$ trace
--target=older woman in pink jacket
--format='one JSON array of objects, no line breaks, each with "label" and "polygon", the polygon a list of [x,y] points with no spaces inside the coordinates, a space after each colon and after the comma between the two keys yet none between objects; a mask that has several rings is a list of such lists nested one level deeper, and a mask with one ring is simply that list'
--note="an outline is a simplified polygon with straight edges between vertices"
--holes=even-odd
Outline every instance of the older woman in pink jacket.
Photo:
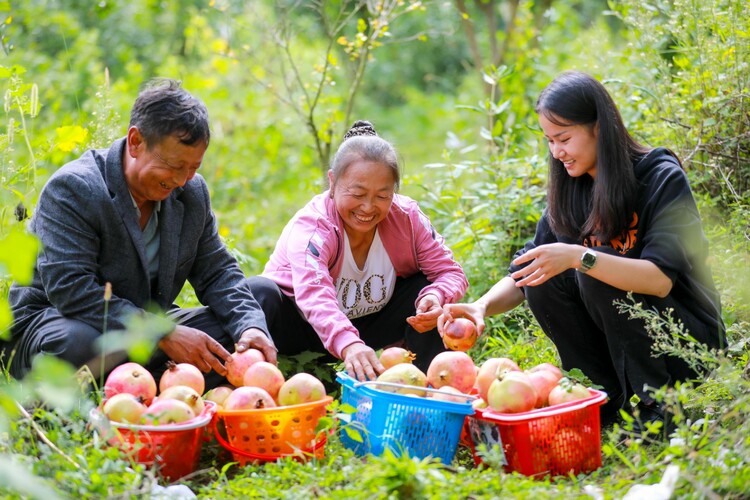
[{"label": "older woman in pink jacket", "polygon": [[361,380],[373,379],[384,370],[374,350],[402,341],[416,356],[415,364],[424,370],[435,355],[445,349],[436,328],[444,304],[461,300],[468,286],[466,276],[449,249],[414,200],[396,193],[400,178],[398,156],[392,145],[377,135],[370,122],[357,121],[347,133],[333,160],[328,174],[330,189],[316,196],[291,219],[283,231],[262,275],[250,279],[253,293],[265,312],[268,326],[280,354],[294,354],[307,350],[325,352],[345,362],[346,370]]}]

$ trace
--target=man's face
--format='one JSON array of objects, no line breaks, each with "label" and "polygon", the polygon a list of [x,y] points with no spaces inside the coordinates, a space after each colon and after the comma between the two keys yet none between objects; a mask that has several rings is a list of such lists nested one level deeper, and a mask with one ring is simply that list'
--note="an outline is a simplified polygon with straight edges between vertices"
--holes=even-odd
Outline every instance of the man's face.
[{"label": "man's face", "polygon": [[137,202],[144,201],[160,201],[166,199],[175,188],[184,186],[193,177],[201,165],[207,146],[203,141],[191,146],[183,144],[176,136],[168,136],[157,144],[147,145],[136,128],[132,127],[128,134],[128,151],[134,160],[131,168],[126,171],[126,178],[130,190]]}]

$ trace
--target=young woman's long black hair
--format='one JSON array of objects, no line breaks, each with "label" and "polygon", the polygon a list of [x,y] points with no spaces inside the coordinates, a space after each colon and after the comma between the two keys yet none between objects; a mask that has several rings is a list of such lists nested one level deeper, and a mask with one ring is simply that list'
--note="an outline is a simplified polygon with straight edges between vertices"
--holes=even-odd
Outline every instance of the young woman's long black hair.
[{"label": "young woman's long black hair", "polygon": [[550,226],[556,235],[579,240],[594,234],[604,244],[623,233],[628,227],[634,208],[638,186],[633,169],[633,161],[647,153],[648,149],[636,142],[629,133],[613,100],[603,85],[588,74],[573,71],[563,73],[550,83],[539,96],[535,111],[559,126],[580,125],[597,127],[596,180],[587,175],[572,178],[564,168],[562,161],[553,158],[551,150],[549,156],[548,214]]}]

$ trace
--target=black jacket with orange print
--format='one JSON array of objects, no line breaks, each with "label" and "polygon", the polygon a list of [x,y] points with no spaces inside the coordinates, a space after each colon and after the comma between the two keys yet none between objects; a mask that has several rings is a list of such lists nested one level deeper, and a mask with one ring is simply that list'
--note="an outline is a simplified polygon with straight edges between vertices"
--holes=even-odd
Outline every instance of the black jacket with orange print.
[{"label": "black jacket with orange print", "polygon": [[[549,227],[546,209],[537,225],[535,237],[516,253],[516,257],[537,246],[557,242],[579,244],[590,247],[609,246],[625,257],[649,260],[658,266],[674,283],[670,294],[677,302],[697,316],[712,332],[716,332],[718,343],[723,346],[725,329],[721,316],[720,296],[715,287],[708,262],[708,242],[703,230],[700,216],[690,188],[687,176],[672,153],[667,148],[658,148],[651,151],[634,164],[634,172],[640,186],[634,212],[631,217],[630,227],[619,237],[605,244],[591,237],[578,241],[565,237],[558,237]],[[523,266],[510,265],[510,273]]]}]

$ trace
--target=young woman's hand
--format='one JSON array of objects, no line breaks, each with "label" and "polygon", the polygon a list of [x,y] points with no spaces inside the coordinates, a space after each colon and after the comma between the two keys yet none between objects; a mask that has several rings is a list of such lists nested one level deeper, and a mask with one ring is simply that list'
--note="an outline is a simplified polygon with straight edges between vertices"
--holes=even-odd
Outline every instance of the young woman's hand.
[{"label": "young woman's hand", "polygon": [[444,332],[445,326],[456,318],[463,317],[471,320],[476,325],[478,335],[481,335],[485,327],[484,317],[485,315],[485,309],[481,304],[475,303],[470,303],[445,304],[442,309],[442,313],[439,317],[437,323],[438,331],[442,337]]},{"label": "young woman's hand", "polygon": [[439,300],[435,295],[427,294],[419,300],[416,310],[416,314],[405,319],[417,332],[422,333],[432,330],[436,327],[438,318],[442,314],[442,309]]},{"label": "young woman's hand", "polygon": [[384,368],[373,349],[362,343],[354,343],[343,349],[342,355],[347,373],[360,381],[375,380],[379,374],[383,372]]},{"label": "young woman's hand", "polygon": [[583,246],[562,243],[558,242],[539,246],[530,250],[512,261],[514,265],[528,264],[527,266],[511,274],[511,276],[516,282],[517,287],[541,285],[551,278],[571,268],[576,268],[585,249]]}]

